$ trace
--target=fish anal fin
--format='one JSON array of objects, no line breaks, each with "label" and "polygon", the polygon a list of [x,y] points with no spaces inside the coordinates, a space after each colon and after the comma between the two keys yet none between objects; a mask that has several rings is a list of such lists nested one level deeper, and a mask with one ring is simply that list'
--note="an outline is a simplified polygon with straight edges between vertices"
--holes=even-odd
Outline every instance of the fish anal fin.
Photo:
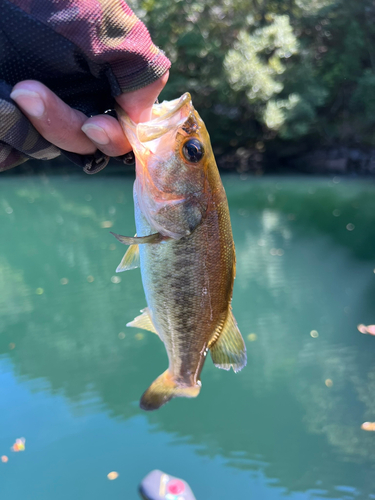
[{"label": "fish anal fin", "polygon": [[235,373],[239,371],[246,365],[247,360],[245,343],[237,326],[236,321],[230,308],[228,312],[228,315],[221,332],[217,339],[213,340],[212,344],[208,346],[210,350],[213,363],[219,368],[228,370],[232,367]]},{"label": "fish anal fin", "polygon": [[133,321],[129,322],[126,326],[130,327],[134,327],[150,331],[158,335],[158,333],[156,330],[151,318],[150,313],[148,308],[147,307],[141,311],[142,314],[136,317]]},{"label": "fish anal fin", "polygon": [[156,410],[166,403],[171,399],[175,397],[185,397],[192,398],[198,395],[201,387],[200,382],[194,386],[183,386],[178,384],[174,379],[168,369],[164,373],[159,376],[143,394],[140,401],[140,407],[144,410],[149,411]]},{"label": "fish anal fin", "polygon": [[134,244],[130,246],[129,247],[117,268],[116,269],[117,273],[137,268],[140,266],[139,255],[139,249],[138,245]]}]

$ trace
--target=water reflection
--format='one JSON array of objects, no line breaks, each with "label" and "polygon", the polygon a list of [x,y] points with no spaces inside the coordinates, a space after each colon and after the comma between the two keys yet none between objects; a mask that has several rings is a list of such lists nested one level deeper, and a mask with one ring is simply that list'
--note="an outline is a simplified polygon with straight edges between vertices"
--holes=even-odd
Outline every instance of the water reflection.
[{"label": "water reflection", "polygon": [[[198,455],[225,458],[227,466],[249,471],[252,485],[260,472],[269,478],[269,487],[316,496],[352,498],[354,494],[369,495],[373,489],[372,472],[375,465],[374,434],[361,430],[361,422],[375,420],[375,374],[373,356],[375,337],[358,333],[357,324],[374,324],[375,269],[375,185],[363,181],[334,183],[329,180],[241,180],[229,177],[225,180],[231,211],[238,260],[233,308],[248,348],[248,368],[236,375],[215,369],[210,362],[205,365],[201,395],[195,400],[176,400],[158,412],[145,415],[153,433],[168,432],[173,438],[168,447],[192,442]],[[131,177],[88,179],[83,177],[5,178],[0,197],[0,351],[18,381],[34,380],[32,391],[62,395],[74,405],[75,411],[93,413],[102,409],[123,421],[141,414],[137,403],[144,389],[166,366],[164,345],[153,335],[124,327],[145,304],[139,273],[136,269],[111,280],[124,251],[109,236],[109,227],[125,235],[134,232]],[[146,439],[143,429],[138,440]]]}]

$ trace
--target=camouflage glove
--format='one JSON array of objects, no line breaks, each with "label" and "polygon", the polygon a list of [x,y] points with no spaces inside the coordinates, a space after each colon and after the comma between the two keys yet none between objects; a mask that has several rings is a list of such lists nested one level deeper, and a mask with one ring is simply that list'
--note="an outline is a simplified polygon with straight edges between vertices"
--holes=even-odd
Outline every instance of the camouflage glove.
[{"label": "camouflage glove", "polygon": [[99,151],[95,155],[83,156],[58,148],[47,141],[39,134],[9,96],[13,86],[18,82],[31,79],[42,82],[66,103],[88,116],[100,114],[114,106],[114,97],[146,86],[160,78],[170,68],[170,63],[163,53],[153,44],[145,27],[122,0],[4,0],[0,1],[0,171],[16,166],[30,158],[53,159],[61,153],[91,173],[104,167],[109,159]]}]

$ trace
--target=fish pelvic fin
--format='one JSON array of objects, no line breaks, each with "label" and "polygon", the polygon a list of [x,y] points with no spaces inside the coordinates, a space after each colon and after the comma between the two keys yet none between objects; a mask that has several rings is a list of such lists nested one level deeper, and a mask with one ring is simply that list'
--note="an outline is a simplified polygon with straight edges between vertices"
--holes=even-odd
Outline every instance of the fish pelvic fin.
[{"label": "fish pelvic fin", "polygon": [[147,307],[141,311],[142,314],[136,317],[133,321],[129,322],[126,326],[130,327],[134,327],[150,331],[158,335],[158,333],[152,321],[148,307]]},{"label": "fish pelvic fin", "polygon": [[140,266],[139,252],[139,248],[137,244],[134,244],[130,246],[129,247],[117,268],[116,269],[117,273],[137,268]]},{"label": "fish pelvic fin", "polygon": [[238,328],[237,323],[230,308],[222,330],[218,337],[214,336],[211,342],[208,346],[210,350],[212,359],[216,367],[227,370],[233,367],[234,372],[238,372],[245,366],[247,361],[246,348],[244,341]]},{"label": "fish pelvic fin", "polygon": [[150,411],[156,410],[165,404],[171,399],[175,397],[186,397],[191,398],[195,397],[199,394],[201,386],[200,382],[195,386],[183,386],[178,384],[174,379],[168,369],[164,373],[159,376],[143,394],[140,401],[140,406],[143,410]]}]

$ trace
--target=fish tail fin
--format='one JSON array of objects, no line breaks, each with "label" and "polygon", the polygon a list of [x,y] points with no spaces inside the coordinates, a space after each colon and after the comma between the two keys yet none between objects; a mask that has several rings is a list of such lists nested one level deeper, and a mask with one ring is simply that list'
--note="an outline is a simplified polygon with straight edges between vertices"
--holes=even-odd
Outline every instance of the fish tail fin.
[{"label": "fish tail fin", "polygon": [[187,386],[179,385],[167,369],[164,373],[159,376],[143,394],[140,401],[140,407],[144,410],[149,411],[156,410],[166,403],[171,399],[175,397],[186,397],[190,398],[195,397],[199,394],[201,385],[200,382],[195,386]]}]

